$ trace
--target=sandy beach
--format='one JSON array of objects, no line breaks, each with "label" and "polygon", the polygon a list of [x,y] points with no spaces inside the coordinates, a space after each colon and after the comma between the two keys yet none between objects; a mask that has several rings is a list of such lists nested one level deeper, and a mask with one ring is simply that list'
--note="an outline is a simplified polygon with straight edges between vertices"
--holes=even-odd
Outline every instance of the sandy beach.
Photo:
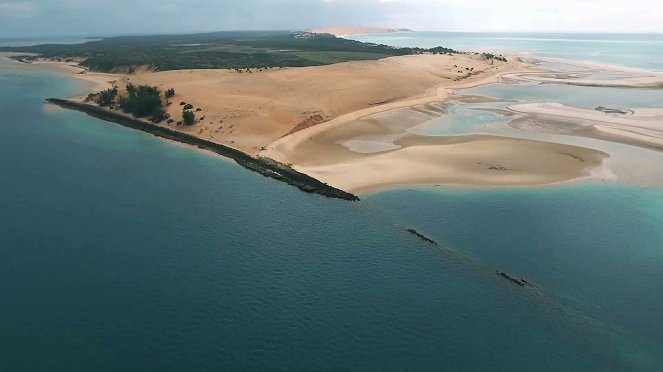
[{"label": "sandy beach", "polygon": [[104,89],[111,88],[115,83],[123,80],[125,76],[117,74],[91,72],[81,66],[76,62],[65,62],[40,59],[35,60],[28,63],[18,62],[8,57],[30,55],[29,53],[18,53],[0,52],[0,57],[17,64],[17,66],[28,69],[33,67],[50,70],[56,73],[63,74],[86,82],[90,84],[90,91],[96,92]]},{"label": "sandy beach", "polygon": [[174,88],[177,93],[168,111],[174,119],[181,116],[180,102],[186,102],[201,110],[195,114],[204,119],[191,128],[169,124],[174,129],[256,154],[284,136],[324,123],[326,129],[370,114],[423,103],[443,101],[450,93],[449,88],[474,86],[494,81],[504,72],[529,70],[526,65],[517,61],[492,63],[476,55],[416,55],[389,58],[377,61],[358,61],[315,67],[256,70],[241,73],[231,70],[190,70],[143,73],[126,77],[126,81],[157,86],[163,89]]},{"label": "sandy beach", "polygon": [[68,62],[37,61],[30,63],[33,65],[54,70],[61,73],[67,74],[75,78],[91,84],[90,91],[98,91],[110,88],[117,82],[122,80],[124,76],[117,74],[91,72],[79,66],[74,62]]},{"label": "sandy beach", "polygon": [[[365,156],[358,155],[342,162],[318,163],[296,167],[301,171],[322,180],[332,182],[337,187],[356,193],[361,193],[407,185],[440,186],[526,186],[552,184],[589,176],[600,174],[599,166],[608,154],[585,148],[551,143],[492,136],[472,135],[454,138],[448,142],[444,140],[430,141],[423,139],[412,140],[398,150]],[[310,147],[306,150],[299,149],[299,156],[304,158],[316,149]]]},{"label": "sandy beach", "polygon": [[447,136],[426,136],[413,134],[410,129],[430,119],[443,109],[439,106],[431,104],[410,106],[360,117],[352,121],[332,122],[290,135],[272,144],[264,154],[280,161],[293,164],[299,170],[338,187],[356,193],[361,193],[407,185],[448,186],[526,186],[550,184],[586,177],[602,178],[607,172],[602,168],[603,160],[610,155],[603,152],[576,146],[482,134]]},{"label": "sandy beach", "polygon": [[91,72],[80,66],[75,62],[61,62],[39,59],[28,63],[18,62],[8,57],[19,55],[29,55],[29,53],[16,53],[0,52],[0,57],[17,64],[17,65],[27,69],[35,67],[52,71],[56,73],[63,74],[86,82],[90,84],[90,91],[98,91],[112,87],[117,82],[123,80],[125,76],[117,74]]}]

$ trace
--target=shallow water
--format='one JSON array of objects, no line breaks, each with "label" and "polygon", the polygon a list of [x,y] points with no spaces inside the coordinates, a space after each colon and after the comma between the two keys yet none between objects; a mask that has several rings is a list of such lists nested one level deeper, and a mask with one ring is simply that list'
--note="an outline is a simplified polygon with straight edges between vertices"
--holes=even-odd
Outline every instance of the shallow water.
[{"label": "shallow water", "polygon": [[593,109],[599,106],[615,108],[658,108],[663,107],[663,89],[610,88],[606,87],[587,87],[557,84],[489,84],[461,91],[465,94],[469,94],[494,97],[506,100],[533,102],[558,102],[569,106],[588,109]]},{"label": "shallow water", "polygon": [[448,114],[438,118],[434,118],[425,123],[408,130],[411,133],[427,136],[441,136],[467,134],[484,133],[488,131],[488,127],[501,126],[505,125],[507,121],[504,115],[489,110],[496,105],[486,105],[468,104],[452,101],[447,103],[447,110]]}]

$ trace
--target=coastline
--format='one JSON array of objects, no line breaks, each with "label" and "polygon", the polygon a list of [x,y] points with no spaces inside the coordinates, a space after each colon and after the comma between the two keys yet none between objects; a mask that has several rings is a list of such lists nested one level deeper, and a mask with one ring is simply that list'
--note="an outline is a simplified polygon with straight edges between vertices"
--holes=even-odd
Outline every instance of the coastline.
[{"label": "coastline", "polygon": [[[327,185],[336,192],[346,190],[350,196],[344,194],[341,199],[356,200],[353,194],[405,186],[498,187],[541,186],[594,177],[601,178],[599,168],[608,154],[580,147],[510,138],[471,136],[459,141],[423,141],[419,138],[405,146],[407,151],[396,151],[369,157],[356,157],[348,161],[338,158],[332,149],[323,147],[313,150],[301,149],[301,145],[315,138],[368,117],[434,103],[445,102],[454,98],[453,90],[473,87],[498,82],[502,77],[519,73],[536,73],[537,68],[510,56],[515,62],[488,69],[461,79],[449,79],[437,80],[422,92],[374,104],[368,103],[362,108],[337,115],[330,120],[292,132],[293,123],[284,129],[288,130],[269,144],[252,153],[258,147],[234,147],[234,140],[221,144],[214,138],[205,138],[203,131],[209,124],[203,123],[191,128],[146,124],[166,131],[162,137],[199,148],[198,143],[191,143],[190,139],[204,142],[203,148],[210,145],[233,149],[252,159],[272,159],[280,165],[302,175],[306,175],[318,182],[316,187]],[[393,57],[375,62],[351,62],[315,68],[294,68],[242,77],[245,81],[271,75],[284,76],[322,74],[334,75],[334,71],[341,71],[346,74],[361,71],[368,66],[405,64],[408,68],[429,69],[441,58],[424,54],[423,56]],[[193,88],[198,88],[195,79],[213,77],[237,79],[237,75],[229,71],[199,71],[194,70],[126,75],[97,74],[94,78],[109,85],[110,78],[130,80],[134,83],[155,83],[162,87],[177,83],[183,78],[194,79]],[[308,164],[300,160],[310,155],[315,151],[328,158],[328,162],[320,164]],[[61,72],[77,77],[80,68],[65,63]],[[545,162],[520,163],[516,160],[520,156],[546,158]],[[175,99],[199,104],[186,92]],[[442,167],[430,158],[444,159],[452,166]],[[208,107],[203,106],[203,115],[215,116]],[[524,152],[519,153],[507,149],[515,144]],[[55,66],[64,64],[60,62],[44,62],[43,66]],[[256,97],[241,96],[246,104]],[[574,164],[567,159],[580,159],[581,164]],[[250,132],[241,134],[255,137],[256,133]],[[355,135],[361,138],[361,129]],[[466,155],[456,156],[459,151]],[[556,168],[557,163],[566,164]],[[83,104],[77,101],[70,101],[75,104]],[[259,117],[251,120],[259,122]],[[305,191],[308,187],[299,187]]]},{"label": "coastline", "polygon": [[231,159],[238,163],[242,167],[260,174],[296,187],[302,191],[328,197],[351,201],[360,201],[358,197],[352,194],[328,185],[308,175],[299,172],[277,161],[264,157],[253,157],[237,149],[215,143],[193,136],[156,125],[96,106],[74,101],[54,98],[47,98],[46,102],[64,108],[82,112],[88,115],[107,121],[155,135],[156,136],[182,143],[215,153]]},{"label": "coastline", "polygon": [[0,58],[4,59],[13,63],[27,67],[34,67],[60,74],[83,81],[91,85],[89,91],[98,91],[112,87],[114,81],[122,79],[124,75],[105,73],[91,72],[74,62],[60,62],[39,60],[28,62],[18,61],[9,57],[15,56],[30,55],[29,53],[0,52]]},{"label": "coastline", "polygon": [[[134,119],[124,114],[84,103],[81,95],[67,100],[54,98],[46,101],[58,106],[83,112],[101,119],[143,131],[184,144],[206,149],[234,160],[246,168],[295,186],[304,191],[347,200],[360,200],[355,195],[331,186],[292,168],[257,151],[254,157],[244,149],[216,142],[193,133],[188,133],[178,128],[168,128],[165,124],[157,126],[142,120]],[[398,68],[398,78],[408,78],[403,73],[405,69],[423,63],[425,68],[429,68],[430,60],[444,60],[445,67],[451,60],[456,61],[458,57],[447,58],[441,56],[421,55],[420,56],[394,57],[378,61],[351,62],[314,68],[286,69],[277,73],[296,74],[303,72],[326,74],[326,70],[340,70],[345,73],[360,74],[366,66],[386,66],[386,72],[391,72],[394,65]],[[456,81],[466,77],[464,73],[441,78],[446,84],[437,84],[421,93],[389,101],[395,102],[372,104],[363,104],[369,107],[340,115],[340,120],[332,120],[333,123],[338,123],[373,112],[379,113],[401,107],[408,107],[415,104],[444,100],[449,95],[445,87],[449,81]],[[93,84],[93,91],[111,87],[114,81],[126,82],[130,80],[144,82],[145,77],[162,77],[160,73],[153,73],[130,75],[91,73],[71,62],[36,61],[29,64],[80,79]],[[455,82],[453,88],[479,85],[497,80],[498,76],[505,71],[513,71],[512,64],[494,68],[497,70],[475,76],[468,74],[464,82]],[[202,74],[214,74],[227,75],[232,72],[215,70],[198,72]],[[461,56],[466,63],[476,63],[477,58]],[[424,75],[423,86],[432,85],[429,76]],[[421,83],[409,91],[417,92]],[[169,72],[171,74],[182,74],[182,71]],[[401,66],[403,59],[406,65]]]},{"label": "coastline", "polygon": [[91,72],[74,62],[62,62],[40,61],[35,61],[30,64],[43,68],[50,69],[58,73],[62,73],[74,78],[85,82],[91,84],[89,91],[93,92],[100,91],[105,89],[112,88],[114,82],[120,80],[124,77],[123,75],[106,73]]}]

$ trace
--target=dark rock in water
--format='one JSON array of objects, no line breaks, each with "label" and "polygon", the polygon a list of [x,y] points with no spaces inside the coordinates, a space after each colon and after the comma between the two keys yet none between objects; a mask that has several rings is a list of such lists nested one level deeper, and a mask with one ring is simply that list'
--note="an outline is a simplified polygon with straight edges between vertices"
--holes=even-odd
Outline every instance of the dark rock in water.
[{"label": "dark rock in water", "polygon": [[499,276],[509,281],[522,287],[527,286],[532,286],[529,282],[524,279],[520,278],[520,279],[513,277],[506,273],[498,270],[497,269],[496,274]]},{"label": "dark rock in water", "polygon": [[303,185],[299,186],[299,189],[303,191],[308,193],[312,193],[316,191],[317,189],[314,187],[310,185]]},{"label": "dark rock in water", "polygon": [[410,233],[416,236],[422,240],[426,242],[434,245],[438,245],[438,243],[431,239],[420,233],[414,229],[410,228],[411,229],[406,230]]},{"label": "dark rock in water", "polygon": [[603,107],[604,106],[599,106],[594,109],[598,111],[609,114],[612,114],[631,115],[635,113],[631,110],[623,110],[611,108]]}]

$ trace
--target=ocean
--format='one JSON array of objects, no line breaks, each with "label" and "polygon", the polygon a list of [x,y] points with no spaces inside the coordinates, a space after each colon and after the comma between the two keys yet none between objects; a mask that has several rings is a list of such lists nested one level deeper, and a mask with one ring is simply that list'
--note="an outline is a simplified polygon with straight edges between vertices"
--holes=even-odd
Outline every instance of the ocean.
[{"label": "ocean", "polygon": [[354,35],[349,37],[356,40],[402,47],[429,47],[443,46],[461,51],[476,52],[526,53],[538,57],[551,57],[586,62],[590,62],[659,71],[663,71],[663,34],[601,34],[543,33],[495,33],[461,32],[400,32],[386,34]]},{"label": "ocean", "polygon": [[[581,182],[534,188],[407,188],[363,195],[360,204],[309,195],[248,171],[227,160],[80,114],[42,104],[45,97],[66,97],[85,91],[86,84],[38,68],[0,60],[0,264],[0,371],[66,370],[71,371],[340,370],[410,370],[573,371],[602,370],[660,371],[663,356],[663,189],[623,183]],[[523,288],[497,276],[499,269],[533,284]],[[405,231],[412,227],[441,243],[437,246],[426,243]],[[431,35],[407,34],[413,43],[430,43]],[[576,53],[585,39],[566,42],[571,53]],[[622,58],[622,65],[649,69],[645,62],[632,65]],[[526,41],[544,48],[550,40]],[[488,87],[496,96],[505,92],[501,87]],[[400,35],[373,35],[375,41]],[[523,92],[506,90],[519,100]],[[596,100],[601,90],[585,94]],[[617,63],[607,58],[596,62]]]}]

